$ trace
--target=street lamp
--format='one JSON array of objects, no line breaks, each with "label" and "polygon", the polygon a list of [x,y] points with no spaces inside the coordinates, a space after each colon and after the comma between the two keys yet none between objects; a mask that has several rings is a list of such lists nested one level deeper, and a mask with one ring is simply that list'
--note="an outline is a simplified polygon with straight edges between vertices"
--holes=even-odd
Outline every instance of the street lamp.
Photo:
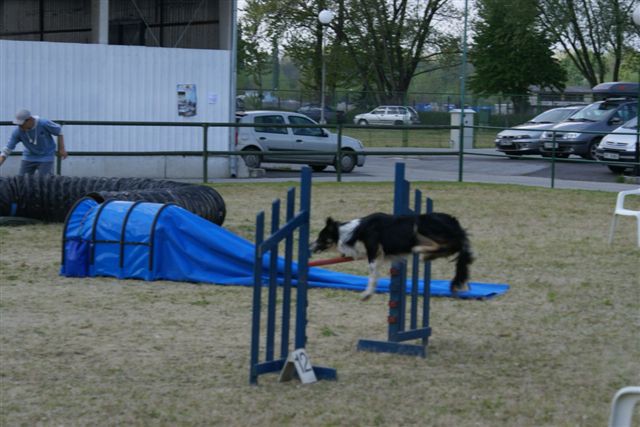
[{"label": "street lamp", "polygon": [[465,104],[466,73],[467,57],[467,36],[468,14],[468,0],[464,0],[464,21],[462,47],[463,47],[462,56],[462,63],[460,73],[460,108],[461,114],[460,123],[459,146],[459,169],[458,178],[459,182],[463,182],[463,168],[464,160],[463,162],[464,128],[464,123],[466,111]]},{"label": "street lamp", "polygon": [[326,32],[328,26],[334,18],[334,13],[330,10],[325,9],[321,11],[318,15],[318,20],[323,26],[322,30],[321,53],[322,72],[321,81],[321,101],[320,124],[326,124],[325,115],[325,95],[326,73],[325,55],[324,52],[325,48]]},{"label": "street lamp", "polygon": [[[634,168],[635,175],[636,177],[640,176],[640,166],[637,164],[640,163],[640,128],[636,127],[636,147],[635,154],[636,152],[635,159],[636,165]],[[633,21],[635,25],[640,26],[640,4],[635,9],[633,13]],[[638,106],[638,110],[640,113],[640,89],[639,87]],[[640,69],[638,72],[638,81],[640,84]]]}]

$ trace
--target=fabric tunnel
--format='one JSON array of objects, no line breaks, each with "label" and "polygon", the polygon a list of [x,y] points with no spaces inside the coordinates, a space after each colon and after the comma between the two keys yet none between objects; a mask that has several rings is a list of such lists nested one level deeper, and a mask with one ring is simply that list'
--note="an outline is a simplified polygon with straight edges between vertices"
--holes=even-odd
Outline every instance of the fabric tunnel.
[{"label": "fabric tunnel", "polygon": [[[253,286],[253,264],[255,247],[253,243],[176,205],[166,204],[109,200],[101,204],[90,198],[86,198],[77,202],[68,216],[64,226],[61,274],[70,277],[89,277],[104,276],[122,279],[165,280],[207,283],[223,285]],[[361,291],[367,287],[367,277],[343,273],[312,267],[309,271],[308,286]],[[457,297],[471,299],[484,299],[505,293],[510,286],[503,284],[472,283],[468,292],[459,293]],[[431,289],[432,296],[451,296],[448,280],[431,280]],[[389,292],[389,279],[380,279],[377,292]],[[279,280],[284,281],[284,260],[278,259]],[[268,271],[270,260],[266,256],[263,260],[264,272]],[[298,266],[294,264],[294,286]]]}]

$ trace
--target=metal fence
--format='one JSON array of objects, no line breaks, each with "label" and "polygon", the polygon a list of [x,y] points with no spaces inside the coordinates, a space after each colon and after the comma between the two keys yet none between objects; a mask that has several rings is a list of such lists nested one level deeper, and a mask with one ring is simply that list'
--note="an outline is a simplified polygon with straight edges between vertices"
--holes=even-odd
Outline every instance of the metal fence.
[{"label": "metal fence", "polygon": [[[367,112],[380,105],[403,105],[413,107],[424,120],[424,122],[439,124],[439,117],[446,117],[452,109],[460,108],[460,93],[412,92],[383,93],[372,91],[351,91],[339,90],[326,93],[326,103],[328,112],[339,112],[344,121],[350,122],[354,115]],[[511,126],[525,121],[529,118],[551,108],[572,105],[585,105],[593,102],[593,94],[586,90],[567,93],[549,93],[545,92],[526,94],[514,94],[483,96],[470,95],[465,98],[465,108],[473,108],[478,114],[479,124]],[[321,92],[314,90],[279,90],[237,89],[237,106],[246,110],[259,109],[272,109],[294,111],[310,106],[320,107]]]},{"label": "metal fence", "polygon": [[[506,128],[489,126],[435,126],[423,125],[395,126],[371,125],[366,127],[367,131],[383,130],[402,134],[402,144],[397,149],[383,150],[367,149],[364,154],[368,156],[405,156],[418,157],[441,156],[456,156],[458,160],[458,182],[464,182],[464,159],[469,156],[504,157],[502,153],[479,153],[466,150],[464,141],[465,133],[482,131],[494,134]],[[236,129],[240,127],[255,127],[255,124],[211,122],[144,122],[122,121],[88,121],[54,120],[60,124],[66,126],[82,125],[105,126],[148,126],[171,127],[202,127],[202,149],[190,151],[108,151],[68,151],[68,156],[103,156],[107,157],[128,156],[202,156],[202,182],[208,183],[208,159],[215,156],[224,157],[242,157],[246,152],[235,150],[209,150],[208,129],[214,127],[226,127]],[[458,129],[459,133],[458,149],[433,149],[427,142],[425,146],[407,150],[408,136],[413,132],[431,131],[444,132]],[[555,150],[556,135],[554,131],[553,142],[554,148],[549,158],[519,156],[510,156],[525,160],[547,161],[551,163],[550,187],[555,188],[556,164],[561,163],[596,163],[600,164],[632,167],[636,176],[640,175],[640,162],[638,158],[638,146],[640,142],[636,142],[636,162],[609,162],[581,159],[573,159],[557,156]],[[341,158],[350,153],[342,148],[342,138],[345,130],[363,130],[362,126],[340,123],[314,126],[285,124],[281,125],[269,124],[273,127],[292,128],[326,128],[334,130],[337,135],[336,162],[336,182],[342,182]],[[63,174],[61,158],[56,157],[56,174]],[[298,151],[282,151],[277,154],[285,156],[299,155]],[[308,151],[304,155],[326,155],[326,151]],[[0,126],[14,126],[11,121],[0,122]]]}]

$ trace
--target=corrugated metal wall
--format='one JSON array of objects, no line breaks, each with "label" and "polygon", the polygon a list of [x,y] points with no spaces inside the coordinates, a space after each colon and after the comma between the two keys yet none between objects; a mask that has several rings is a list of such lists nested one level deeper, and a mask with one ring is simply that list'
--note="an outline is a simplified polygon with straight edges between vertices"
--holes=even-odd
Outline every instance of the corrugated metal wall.
[{"label": "corrugated metal wall", "polygon": [[[0,120],[11,120],[17,108],[29,108],[33,114],[53,119],[70,120],[107,120],[185,122],[230,122],[230,51],[159,48],[105,45],[14,41],[0,40]],[[64,131],[67,151],[137,151],[198,150],[202,148],[202,130],[198,128],[176,128],[67,126]],[[197,115],[190,117],[178,116],[177,84],[195,84],[197,92]],[[209,133],[209,150],[228,150],[231,132],[228,128],[210,128]],[[12,128],[0,125],[0,144],[5,145]]]}]

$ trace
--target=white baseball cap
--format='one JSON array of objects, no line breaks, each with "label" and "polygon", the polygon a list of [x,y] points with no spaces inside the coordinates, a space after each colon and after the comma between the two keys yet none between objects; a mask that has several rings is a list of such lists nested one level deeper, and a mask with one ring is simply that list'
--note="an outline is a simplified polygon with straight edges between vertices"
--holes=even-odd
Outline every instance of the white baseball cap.
[{"label": "white baseball cap", "polygon": [[32,117],[30,110],[22,109],[18,111],[17,110],[13,123],[17,125],[22,125],[27,120]]}]

